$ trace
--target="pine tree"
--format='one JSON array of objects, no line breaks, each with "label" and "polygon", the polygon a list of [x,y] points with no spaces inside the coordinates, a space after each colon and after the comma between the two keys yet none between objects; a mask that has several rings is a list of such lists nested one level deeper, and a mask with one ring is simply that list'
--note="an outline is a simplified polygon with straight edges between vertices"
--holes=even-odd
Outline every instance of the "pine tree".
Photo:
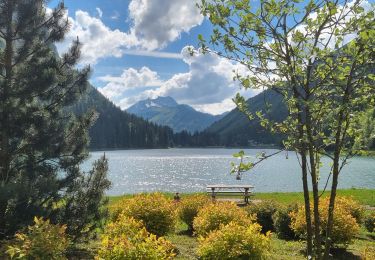
[{"label": "pine tree", "polygon": [[17,230],[30,223],[34,215],[57,219],[61,207],[55,207],[66,198],[67,191],[76,189],[76,182],[83,177],[78,166],[87,156],[86,148],[88,141],[87,132],[95,114],[91,113],[76,117],[65,108],[74,104],[86,88],[89,71],[88,66],[80,70],[75,69],[80,53],[80,44],[78,40],[73,43],[69,51],[60,58],[54,49],[54,43],[62,40],[69,27],[64,5],[60,4],[50,12],[46,8],[47,0],[0,0],[0,7],[0,239],[12,234]]}]

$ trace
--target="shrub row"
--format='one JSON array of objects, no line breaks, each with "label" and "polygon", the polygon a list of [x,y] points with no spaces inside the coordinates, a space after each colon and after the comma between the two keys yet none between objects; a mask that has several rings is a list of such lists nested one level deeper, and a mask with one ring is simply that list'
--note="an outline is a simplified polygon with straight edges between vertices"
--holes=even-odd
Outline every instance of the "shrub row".
[{"label": "shrub row", "polygon": [[[199,242],[198,253],[201,259],[235,259],[261,258],[265,256],[270,246],[270,231],[274,232],[282,239],[304,238],[306,233],[305,211],[303,206],[299,207],[295,205],[284,207],[274,202],[267,201],[241,208],[232,203],[226,202],[219,202],[213,203],[204,195],[195,195],[184,198],[177,204],[165,196],[159,193],[137,195],[131,198],[121,200],[111,206],[111,218],[102,235],[97,259],[172,259],[176,254],[174,246],[162,236],[174,230],[178,213],[179,217],[198,238]],[[53,225],[47,220],[35,218],[35,223],[22,233],[18,233],[15,238],[6,248],[6,254],[12,258],[41,259],[65,259],[65,254],[70,241],[65,234],[66,226]],[[331,238],[333,243],[347,245],[358,232],[359,224],[363,222],[369,232],[373,232],[375,224],[375,214],[373,213],[365,217],[363,208],[351,198],[338,197],[335,206],[334,224]],[[323,198],[319,210],[321,216],[322,234],[324,236],[329,202],[328,198]]]}]

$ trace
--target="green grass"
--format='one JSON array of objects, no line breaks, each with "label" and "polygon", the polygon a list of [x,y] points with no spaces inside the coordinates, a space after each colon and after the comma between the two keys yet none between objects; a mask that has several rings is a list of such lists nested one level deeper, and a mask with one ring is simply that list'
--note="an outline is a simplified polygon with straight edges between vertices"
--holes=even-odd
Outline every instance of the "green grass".
[{"label": "green grass", "polygon": [[[302,192],[272,192],[270,193],[255,193],[253,199],[266,200],[274,200],[280,203],[285,205],[293,203],[303,203],[304,198]],[[367,189],[344,189],[336,191],[339,196],[351,196],[361,204],[370,206],[375,207],[375,190]],[[134,196],[130,194],[119,196],[109,196],[109,203],[113,203],[123,198],[128,198]],[[165,195],[173,199],[174,193],[163,192]],[[182,197],[191,195],[195,193],[183,193],[185,194],[180,194]],[[322,196],[329,196],[330,191],[326,191]]]},{"label": "green grass", "polygon": [[[267,200],[274,200],[282,204],[299,203],[303,203],[304,197],[302,192],[275,192],[271,193],[255,193],[254,199]],[[361,204],[364,205],[375,206],[375,190],[367,189],[346,189],[342,190],[337,191],[338,196],[351,196]],[[323,197],[330,195],[330,191],[326,191],[323,195]]]}]

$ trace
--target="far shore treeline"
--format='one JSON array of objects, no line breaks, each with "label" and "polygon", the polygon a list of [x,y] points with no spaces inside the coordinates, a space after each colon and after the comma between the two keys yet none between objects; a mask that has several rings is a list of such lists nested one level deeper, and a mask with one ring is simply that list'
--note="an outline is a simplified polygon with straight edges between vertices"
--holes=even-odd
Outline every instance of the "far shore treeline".
[{"label": "far shore treeline", "polygon": [[[78,102],[70,108],[75,113],[79,115],[83,114],[91,110],[95,110],[97,114],[97,119],[89,131],[90,139],[89,150],[133,149],[158,148],[183,147],[281,147],[283,138],[280,134],[272,134],[261,126],[258,120],[249,121],[244,114],[237,109],[233,110],[220,120],[214,123],[202,132],[191,133],[187,131],[175,132],[168,126],[162,126],[148,121],[122,110],[105,97],[90,84],[87,90]],[[254,113],[257,111],[266,111],[266,102],[272,104],[270,111],[267,111],[270,118],[276,121],[282,121],[287,115],[287,109],[280,95],[274,92],[267,90],[247,100],[248,105]],[[360,120],[363,125],[363,129],[369,129],[375,126],[375,109],[366,114],[366,116]],[[371,130],[363,136],[371,141],[366,140],[369,150],[375,149],[375,138],[371,136]]]}]

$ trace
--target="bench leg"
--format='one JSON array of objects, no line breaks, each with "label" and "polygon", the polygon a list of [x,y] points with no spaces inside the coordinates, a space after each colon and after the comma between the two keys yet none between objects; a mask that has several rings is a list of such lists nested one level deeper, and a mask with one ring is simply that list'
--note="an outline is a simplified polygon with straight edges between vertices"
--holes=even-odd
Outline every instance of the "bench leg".
[{"label": "bench leg", "polygon": [[249,191],[248,193],[249,189],[247,188],[245,188],[245,199],[244,197],[245,201],[245,204],[248,204],[249,202]]},{"label": "bench leg", "polygon": [[211,195],[213,203],[214,202],[215,202],[216,199],[215,188],[211,188],[212,192]]}]

